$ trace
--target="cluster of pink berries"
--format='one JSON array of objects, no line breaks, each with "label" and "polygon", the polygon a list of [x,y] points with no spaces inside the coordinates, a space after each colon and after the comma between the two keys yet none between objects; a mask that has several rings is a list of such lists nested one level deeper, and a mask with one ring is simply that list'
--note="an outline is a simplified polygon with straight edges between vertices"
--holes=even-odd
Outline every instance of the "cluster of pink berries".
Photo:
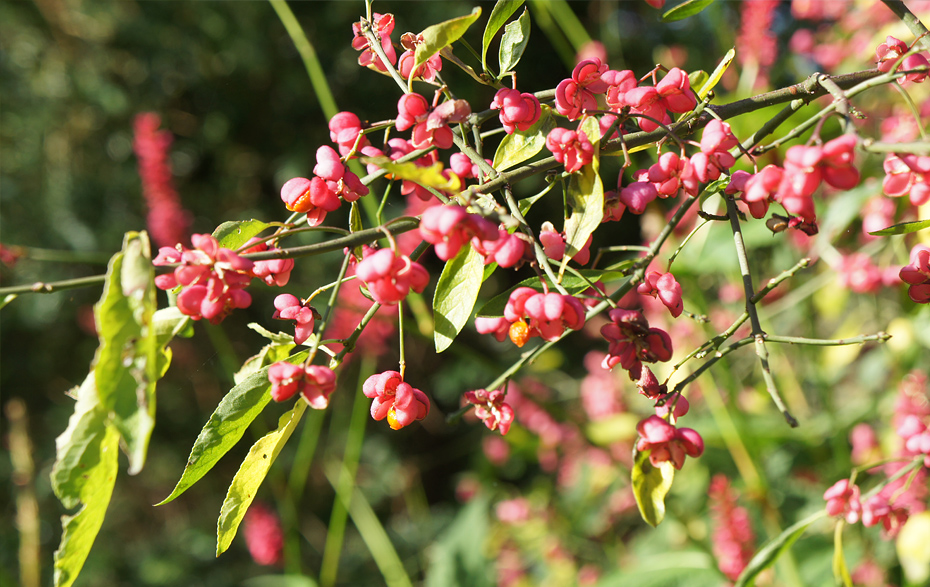
[{"label": "cluster of pink berries", "polygon": [[636,429],[639,436],[636,445],[637,452],[649,452],[649,459],[653,466],[658,466],[664,462],[671,462],[675,468],[680,470],[683,465],[686,456],[697,457],[703,455],[704,445],[702,437],[695,431],[689,428],[678,428],[658,416],[653,415],[639,422]]},{"label": "cluster of pink berries", "polygon": [[476,328],[481,334],[493,333],[498,340],[502,341],[509,335],[511,341],[519,347],[523,346],[529,338],[538,336],[547,341],[559,340],[566,328],[578,330],[583,327],[585,320],[585,310],[583,304],[573,296],[554,293],[543,293],[529,287],[518,287],[511,293],[502,317],[489,318],[480,316],[476,320]]},{"label": "cluster of pink berries", "polygon": [[277,402],[287,401],[299,392],[310,407],[316,409],[325,409],[328,405],[330,395],[335,390],[336,382],[335,373],[328,367],[317,365],[296,365],[282,361],[271,365],[268,370],[268,378],[271,384],[271,397]]},{"label": "cluster of pink berries", "polygon": [[523,260],[526,253],[526,242],[516,234],[511,234],[502,227],[498,227],[480,215],[468,213],[464,207],[455,205],[440,205],[430,207],[423,212],[419,228],[420,235],[423,240],[434,245],[436,256],[443,260],[448,260],[454,257],[469,240],[473,248],[485,257],[485,263],[495,262],[502,267],[513,267]]},{"label": "cluster of pink berries", "polygon": [[770,202],[777,202],[790,214],[797,216],[802,222],[796,226],[809,234],[817,234],[816,213],[812,196],[823,181],[833,188],[848,190],[858,184],[860,176],[858,171],[853,165],[854,151],[857,141],[855,135],[845,135],[818,146],[795,145],[786,151],[784,167],[770,164],[755,174],[735,172],[728,187],[728,193],[741,193],[741,198],[748,206],[753,217],[762,218],[767,211]]},{"label": "cluster of pink berries", "polygon": [[[906,43],[892,36],[887,36],[885,42],[880,44],[876,50],[876,56],[877,68],[883,72],[891,71],[900,58],[910,50]],[[898,69],[902,71],[919,70],[923,71],[914,71],[905,75],[904,80],[911,82],[922,82],[927,78],[930,67],[930,62],[923,54],[915,53],[903,58]]]},{"label": "cluster of pink berries", "polygon": [[514,412],[510,405],[504,402],[507,393],[502,389],[490,391],[479,389],[480,390],[469,391],[464,394],[465,401],[475,406],[475,414],[485,425],[490,431],[500,430],[501,435],[506,435],[514,419]]},{"label": "cluster of pink berries", "polygon": [[191,238],[194,249],[189,249],[179,243],[175,248],[161,247],[157,256],[153,261],[154,265],[180,264],[170,273],[156,276],[155,285],[164,290],[172,290],[180,286],[182,289],[177,298],[177,307],[184,314],[196,320],[206,319],[212,323],[218,323],[235,308],[245,308],[251,304],[251,295],[244,290],[253,277],[254,262],[240,256],[230,249],[220,247],[218,241],[210,235],[194,234]]},{"label": "cluster of pink berries", "polygon": [[341,198],[349,203],[369,193],[368,187],[362,184],[357,175],[347,169],[334,149],[328,146],[321,146],[316,153],[317,164],[314,169],[315,176],[311,179],[297,177],[286,182],[281,190],[281,197],[289,211],[307,213],[308,226],[316,226],[322,223],[327,213],[337,210],[341,204]]},{"label": "cluster of pink berries", "polygon": [[883,163],[885,174],[882,184],[884,194],[894,197],[908,196],[911,203],[916,206],[920,206],[930,201],[930,156],[921,156],[910,154],[888,154]]},{"label": "cluster of pink berries", "polygon": [[411,260],[407,255],[399,254],[389,248],[375,250],[366,246],[363,250],[363,258],[358,264],[355,270],[356,276],[365,282],[372,299],[383,305],[393,305],[406,298],[411,290],[421,294],[429,283],[429,274],[420,264]]},{"label": "cluster of pink berries", "polygon": [[904,267],[900,271],[900,279],[909,285],[908,294],[911,300],[917,303],[930,303],[930,247],[923,245],[917,245],[911,250],[910,257],[910,264]]},{"label": "cluster of pink berries", "polygon": [[427,416],[430,408],[430,403],[427,397],[421,390],[414,388],[403,380],[403,376],[398,371],[386,371],[381,373],[370,376],[363,384],[363,392],[365,396],[373,400],[371,407],[371,415],[374,420],[379,421],[386,418],[390,427],[395,430],[402,428],[417,420],[421,420]]}]

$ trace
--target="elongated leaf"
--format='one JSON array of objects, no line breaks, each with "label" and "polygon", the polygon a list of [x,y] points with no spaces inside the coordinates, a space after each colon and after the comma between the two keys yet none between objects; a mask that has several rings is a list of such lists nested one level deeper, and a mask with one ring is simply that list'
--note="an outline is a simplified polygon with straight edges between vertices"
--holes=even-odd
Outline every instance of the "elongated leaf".
[{"label": "elongated leaf", "polygon": [[498,0],[492,11],[484,31],[482,46],[482,69],[487,72],[487,66],[486,57],[490,44],[499,30],[516,10],[524,3],[524,0]]},{"label": "elongated leaf", "polygon": [[553,187],[558,183],[553,181],[549,185],[536,195],[521,199],[518,202],[518,207],[522,215],[526,216],[533,204],[553,189]]},{"label": "elongated leaf", "polygon": [[214,230],[213,235],[218,241],[221,247],[223,247],[235,250],[243,246],[251,238],[257,235],[272,225],[266,223],[261,221],[252,219],[243,221],[228,221],[221,224]]},{"label": "elongated leaf", "polygon": [[556,125],[548,106],[542,105],[540,119],[528,129],[522,132],[518,131],[503,137],[495,153],[492,166],[499,171],[508,169],[526,161],[535,156],[545,148],[546,137]]},{"label": "elongated leaf", "polygon": [[366,164],[372,164],[389,172],[394,179],[401,179],[413,181],[427,187],[432,187],[440,191],[457,192],[461,189],[461,183],[457,175],[451,173],[449,178],[442,175],[443,166],[441,162],[428,167],[419,166],[413,161],[400,163],[392,161],[387,157],[361,157],[361,161]]},{"label": "elongated leaf", "polygon": [[923,230],[930,227],[930,219],[926,220],[915,221],[899,223],[880,230],[868,233],[874,236],[889,236],[907,234]]},{"label": "elongated leaf", "polygon": [[[267,376],[268,365],[279,360],[278,354],[289,350],[288,345],[270,345],[278,348],[268,351],[264,360],[265,366],[246,377],[226,394],[200,433],[195,442],[182,475],[176,486],[168,497],[157,505],[162,505],[173,500],[202,478],[230,448],[236,444],[251,423],[270,401],[270,383]],[[296,364],[306,359],[308,351],[302,351],[282,360]]]},{"label": "elongated leaf", "polygon": [[452,19],[428,27],[421,33],[425,42],[418,45],[415,54],[415,62],[413,70],[415,70],[432,56],[461,37],[466,31],[481,15],[481,8],[476,6],[470,14]]},{"label": "elongated leaf", "polygon": [[118,447],[119,435],[115,428],[108,425],[106,412],[99,403],[93,371],[91,371],[77,391],[77,401],[67,429],[56,439],[57,457],[50,476],[53,490],[64,506],[69,509],[82,506],[73,516],[62,516],[63,535],[55,556],[55,569],[54,584],[58,587],[68,587],[74,582],[84,564],[101,526],[112,494],[118,467]]},{"label": "elongated leaf", "polygon": [[715,0],[686,0],[686,1],[674,7],[662,15],[662,22],[671,22],[685,19],[701,12]]},{"label": "elongated leaf", "polygon": [[759,573],[773,565],[781,554],[789,548],[807,529],[812,523],[827,515],[825,510],[820,510],[786,529],[779,535],[764,545],[753,557],[747,566],[740,575],[734,587],[751,587]]},{"label": "elongated leaf", "polygon": [[484,257],[470,246],[465,245],[455,257],[447,262],[437,283],[433,301],[434,323],[434,342],[437,353],[442,352],[448,348],[468,320],[474,307],[483,280],[484,268]]},{"label": "elongated leaf", "polygon": [[[718,64],[713,73],[707,79],[700,88],[697,93],[699,99],[702,99],[717,85],[727,69],[735,58],[735,48],[731,48]],[[698,87],[692,83],[692,88]]]},{"label": "elongated leaf", "polygon": [[837,522],[836,528],[834,534],[834,545],[833,568],[834,578],[837,585],[841,582],[846,587],[853,587],[852,581],[845,559],[842,538],[842,532],[844,524],[842,520]]},{"label": "elongated leaf", "polygon": [[[522,281],[511,288],[493,298],[482,306],[477,312],[477,316],[484,317],[498,317],[503,316],[504,309],[511,293],[519,287],[530,287],[540,292],[545,291],[542,282],[537,276]],[[579,273],[591,282],[601,281],[605,283],[609,283],[626,277],[623,273],[599,270],[580,270]],[[573,296],[586,290],[590,287],[585,280],[569,273],[563,276],[560,284]],[[554,283],[546,276],[546,282],[550,289],[554,289]]]},{"label": "elongated leaf", "polygon": [[266,476],[268,471],[299,422],[307,407],[307,402],[298,399],[294,408],[280,417],[276,430],[265,435],[253,445],[233,479],[221,509],[217,527],[217,556],[226,551],[231,543],[244,516]]},{"label": "elongated leaf", "polygon": [[667,461],[661,463],[659,467],[654,467],[649,460],[649,452],[636,452],[632,474],[632,488],[637,505],[643,519],[653,527],[657,526],[664,518],[665,512],[664,499],[671,487],[674,477],[675,469],[671,462]]},{"label": "elongated leaf", "polygon": [[530,34],[530,19],[528,10],[524,10],[521,16],[515,21],[508,24],[505,28],[505,32],[502,38],[499,51],[499,61],[500,73],[498,77],[502,77],[516,66],[519,62],[527,46]]},{"label": "elongated leaf", "polygon": [[155,419],[155,384],[167,367],[167,360],[158,361],[160,352],[154,318],[156,303],[153,269],[148,238],[144,233],[129,232],[124,239],[122,252],[114,256],[110,263],[103,296],[95,307],[95,316],[100,344],[93,363],[97,392],[102,408],[110,414],[111,421],[122,437],[124,449],[129,459],[129,474],[136,474],[142,469]]},{"label": "elongated leaf", "polygon": [[562,272],[570,258],[575,256],[584,246],[587,240],[600,225],[603,218],[604,199],[602,183],[599,174],[599,151],[600,129],[596,117],[587,117],[580,126],[594,146],[594,155],[591,163],[584,166],[580,172],[572,174],[568,187],[569,204],[572,211],[564,226],[566,249],[562,264]]}]

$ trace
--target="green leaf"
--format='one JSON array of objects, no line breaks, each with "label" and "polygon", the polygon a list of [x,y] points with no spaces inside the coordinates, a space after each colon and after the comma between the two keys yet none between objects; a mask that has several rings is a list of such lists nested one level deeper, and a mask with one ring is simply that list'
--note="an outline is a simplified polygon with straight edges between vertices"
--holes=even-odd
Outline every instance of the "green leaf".
[{"label": "green leaf", "polygon": [[94,362],[94,372],[98,397],[102,408],[110,414],[111,421],[122,437],[124,450],[129,458],[129,475],[135,475],[142,469],[155,419],[155,385],[167,367],[167,361],[158,344],[157,328],[154,322],[156,303],[153,269],[148,238],[144,233],[129,232],[124,239],[123,250],[111,259],[102,297],[94,309],[100,343]]},{"label": "green leaf", "polygon": [[690,87],[694,90],[697,95],[698,91],[694,88],[702,88],[705,83],[710,79],[706,71],[702,70],[696,70],[688,73],[689,83]]},{"label": "green leaf", "polygon": [[833,569],[835,583],[839,584],[841,582],[846,587],[853,587],[852,580],[844,556],[842,540],[842,531],[844,524],[842,520],[837,522],[834,534],[834,544]]},{"label": "green leaf", "polygon": [[484,257],[469,245],[465,245],[454,258],[447,261],[437,283],[433,300],[434,324],[434,342],[437,354],[448,348],[468,320],[474,307],[483,280],[484,270]]},{"label": "green leaf", "polygon": [[442,174],[443,164],[438,162],[428,167],[419,166],[415,161],[403,162],[395,162],[386,157],[360,157],[362,163],[375,165],[391,174],[394,180],[410,180],[427,187],[431,187],[441,191],[458,192],[461,188],[461,183],[457,175],[450,173],[448,178]]},{"label": "green leaf", "polygon": [[[541,280],[536,276],[522,281],[516,285],[491,299],[477,311],[477,316],[484,317],[498,317],[503,316],[504,309],[511,293],[519,287],[529,287],[541,292],[545,291]],[[580,270],[579,273],[585,278],[592,282],[602,281],[608,283],[627,277],[622,273],[599,270]],[[576,295],[586,290],[590,287],[586,281],[569,273],[563,276],[560,284],[572,295]],[[554,283],[546,276],[546,282],[550,289],[554,289]]]},{"label": "green leaf", "polygon": [[425,587],[446,587],[450,586],[487,587],[497,584],[492,577],[493,562],[486,557],[484,549],[474,547],[479,544],[484,544],[489,532],[489,506],[487,498],[480,493],[458,512],[452,522],[438,538],[429,550],[429,564],[426,571]]},{"label": "green leaf", "polygon": [[248,242],[248,240],[257,235],[266,229],[273,226],[261,221],[252,219],[243,221],[228,221],[221,224],[214,230],[213,235],[218,241],[221,247],[236,250]]},{"label": "green leaf", "polygon": [[505,27],[505,31],[501,41],[499,52],[499,62],[500,70],[499,79],[516,66],[520,60],[527,46],[530,34],[530,21],[529,12],[525,9],[521,16],[517,20],[510,23]]},{"label": "green leaf", "polygon": [[674,7],[666,12],[662,17],[662,22],[672,22],[684,19],[699,13],[712,3],[715,0],[686,0],[686,1]]},{"label": "green leaf", "polygon": [[550,191],[558,184],[554,181],[546,185],[548,186],[536,195],[521,199],[518,202],[518,207],[522,215],[526,215],[529,211],[534,203],[537,201]]},{"label": "green leaf", "polygon": [[[172,493],[157,505],[163,505],[173,500],[202,478],[230,448],[236,444],[251,423],[270,401],[270,383],[267,376],[268,364],[276,362],[276,353],[269,351],[263,361],[266,365],[246,377],[231,389],[221,401],[198,436],[195,442],[182,475]],[[302,351],[284,359],[296,365],[306,359],[309,351]]]},{"label": "green leaf", "polygon": [[734,587],[751,587],[759,573],[773,565],[781,554],[789,548],[807,529],[812,523],[827,515],[825,510],[820,510],[786,529],[779,535],[764,545],[753,557],[740,575]]},{"label": "green leaf", "polygon": [[279,332],[275,333],[270,331],[257,323],[248,323],[246,326],[272,342],[282,344],[293,343],[294,339],[294,334],[291,334],[283,332]]},{"label": "green leaf", "polygon": [[486,57],[489,46],[497,32],[524,2],[524,0],[498,0],[492,11],[484,31],[482,46],[482,67],[483,71],[488,72],[487,68]]},{"label": "green leaf", "polygon": [[556,125],[551,113],[551,109],[547,105],[542,105],[540,119],[526,131],[518,131],[503,137],[495,153],[492,165],[497,171],[503,171],[526,161],[533,157],[545,148],[546,137]]},{"label": "green leaf", "polygon": [[191,321],[189,317],[181,313],[179,309],[175,306],[170,306],[156,311],[153,316],[153,322],[159,346],[164,346],[173,338],[181,333]]},{"label": "green leaf", "polygon": [[604,198],[603,186],[599,174],[599,150],[600,130],[597,118],[587,116],[580,126],[594,146],[594,155],[591,163],[583,167],[581,171],[571,175],[568,186],[569,205],[572,211],[564,226],[566,249],[562,264],[563,271],[570,258],[575,256],[584,246],[591,235],[600,225],[603,218]]},{"label": "green leaf", "polygon": [[53,492],[68,510],[83,505],[75,515],[62,516],[63,535],[55,555],[55,569],[54,584],[58,587],[69,587],[78,576],[102,524],[112,493],[118,469],[118,449],[119,435],[115,428],[108,425],[106,412],[99,403],[93,371],[91,371],[77,391],[77,401],[67,429],[56,439],[56,460],[50,476]]},{"label": "green leaf", "polygon": [[[703,84],[697,94],[699,100],[704,98],[718,83],[734,59],[735,57],[735,48],[731,48],[718,64],[714,71]],[[697,87],[696,83],[692,83],[692,88]]]},{"label": "green leaf", "polygon": [[234,477],[220,511],[217,527],[217,556],[226,551],[231,543],[244,516],[273,463],[303,415],[307,407],[307,402],[298,399],[294,408],[280,417],[277,429],[267,434],[254,444]]},{"label": "green leaf", "polygon": [[418,45],[415,54],[415,63],[412,69],[414,71],[431,57],[461,37],[465,32],[481,15],[481,8],[476,6],[470,14],[452,19],[428,27],[421,33],[425,42]]},{"label": "green leaf", "polygon": [[899,223],[877,231],[871,232],[868,234],[875,236],[888,236],[908,234],[922,230],[930,227],[930,219],[926,220],[923,220]]},{"label": "green leaf", "polygon": [[674,467],[670,461],[665,461],[658,467],[654,467],[649,460],[649,453],[636,451],[635,456],[631,482],[634,495],[642,518],[654,528],[664,519],[665,511],[664,499],[671,487],[675,471]]}]

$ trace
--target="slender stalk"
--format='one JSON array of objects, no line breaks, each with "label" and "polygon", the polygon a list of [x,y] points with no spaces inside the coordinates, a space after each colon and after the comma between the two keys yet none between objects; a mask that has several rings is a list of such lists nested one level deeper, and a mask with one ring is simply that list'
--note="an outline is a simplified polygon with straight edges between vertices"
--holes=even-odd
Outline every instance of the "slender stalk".
[{"label": "slender stalk", "polygon": [[32,293],[56,293],[63,290],[80,288],[97,285],[101,285],[105,282],[106,275],[98,275],[51,282],[36,282],[30,285],[25,285],[4,287],[0,288],[0,296],[4,296],[9,294]]},{"label": "slender stalk", "polygon": [[306,69],[315,93],[322,110],[328,120],[338,113],[338,109],[321,65],[314,48],[285,0],[268,0],[274,9],[299,53]]},{"label": "slender stalk", "polygon": [[746,311],[749,316],[756,352],[759,358],[767,391],[791,427],[797,427],[799,422],[791,415],[779,393],[770,369],[767,349],[765,345],[765,334],[762,329],[755,305],[752,301],[755,294],[745,246],[743,240],[735,201],[730,197],[726,197],[725,200],[732,230],[734,237],[734,244],[741,272],[744,288],[744,295],[746,302]]},{"label": "slender stalk", "polygon": [[869,342],[886,342],[892,336],[884,332],[880,332],[872,335],[862,335],[850,338],[842,339],[817,339],[772,335],[766,334],[762,337],[766,340],[764,341],[791,344],[799,344],[815,346],[839,346],[859,344],[863,344]]}]

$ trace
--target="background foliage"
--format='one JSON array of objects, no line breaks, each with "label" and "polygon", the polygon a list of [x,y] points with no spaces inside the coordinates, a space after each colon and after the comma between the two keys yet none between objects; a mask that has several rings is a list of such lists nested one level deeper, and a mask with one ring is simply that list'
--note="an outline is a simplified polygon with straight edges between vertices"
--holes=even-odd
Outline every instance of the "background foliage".
[{"label": "background foliage", "polygon": [[[446,354],[436,359],[429,334],[408,328],[407,368],[434,400],[435,413],[420,426],[396,433],[369,421],[356,484],[383,522],[409,576],[432,585],[493,585],[496,567],[520,558],[532,584],[568,584],[586,564],[605,571],[601,585],[623,584],[634,573],[642,585],[687,575],[691,586],[724,582],[709,556],[706,494],[712,470],[738,480],[752,509],[757,536],[770,536],[822,505],[822,490],[850,469],[848,433],[855,423],[889,414],[896,384],[909,369],[926,365],[930,308],[911,309],[901,290],[861,297],[837,287],[834,274],[820,267],[803,278],[799,290],[769,307],[767,318],[797,336],[828,337],[891,329],[895,343],[882,348],[778,349],[773,366],[802,427],[789,430],[753,376],[754,356],[736,357],[703,379],[689,425],[701,431],[709,448],[700,462],[691,462],[675,479],[666,523],[648,530],[624,498],[629,470],[595,451],[615,440],[631,440],[636,417],[594,425],[579,408],[578,391],[590,339],[549,352],[531,370],[527,396],[544,399],[555,420],[569,422],[586,438],[577,454],[560,454],[578,465],[555,476],[540,461],[540,438],[518,426],[506,438],[510,456],[495,464],[487,430],[473,424],[445,425],[440,414],[455,410],[461,391],[483,386],[518,354],[466,330]],[[127,231],[145,228],[145,212],[132,144],[132,120],[139,111],[157,111],[175,137],[171,163],[184,206],[195,214],[193,232],[210,232],[222,219],[280,219],[279,185],[291,177],[310,174],[317,145],[328,143],[327,125],[297,53],[269,3],[36,1],[0,3],[0,239],[28,249],[15,266],[0,266],[3,285],[98,274]],[[232,384],[232,372],[264,343],[245,323],[268,323],[274,291],[253,287],[255,304],[216,327],[198,323],[192,338],[173,341],[173,366],[158,386],[158,416],[147,466],[138,477],[120,476],[104,526],[83,572],[82,585],[232,585],[269,572],[250,561],[241,537],[221,559],[214,558],[216,512],[248,444],[275,426],[285,407],[269,408],[210,476],[168,506],[150,507],[169,495],[200,427]],[[0,525],[13,528],[18,488],[34,491],[42,577],[49,578],[63,512],[48,483],[56,436],[64,430],[74,402],[63,393],[83,381],[97,344],[90,309],[100,292],[94,288],[19,299],[3,310],[0,334],[2,402],[26,406],[28,427],[4,426],[7,445],[31,438],[32,475],[14,472],[14,459],[0,459]],[[734,43],[740,2],[717,2],[701,15],[676,24],[657,25],[658,13],[642,2],[529,3],[534,20],[529,50],[517,70],[521,89],[552,88],[570,72],[576,51],[589,35],[604,42],[612,68],[645,72],[658,62],[709,71]],[[318,574],[335,496],[328,475],[341,460],[352,407],[352,381],[375,370],[374,359],[347,364],[330,412],[312,415],[302,428],[324,427],[312,469],[294,471],[295,454],[312,449],[298,431],[277,462],[257,498],[276,507],[301,549],[287,570]],[[357,66],[349,26],[364,10],[363,2],[294,2],[292,8],[318,53],[339,108],[385,119],[393,115],[397,97],[393,83]],[[716,230],[676,261],[690,311],[709,313],[738,273],[729,234]],[[826,525],[806,537],[780,572],[809,584],[827,584],[831,575],[832,538]],[[399,31],[413,31],[471,10],[475,2],[399,2],[374,8],[395,13]],[[787,51],[788,38],[799,26],[785,2],[775,16],[780,58],[770,73],[772,87],[797,82],[818,66]],[[383,576],[350,522],[339,566],[339,584],[377,584]],[[758,224],[746,232],[760,275],[772,276],[795,263],[790,251]],[[855,222],[855,209],[879,188],[869,185],[840,196],[822,222],[826,245]],[[338,253],[298,264],[289,287],[309,292],[333,276],[342,258]],[[849,560],[870,556],[895,569],[893,547],[862,531],[846,542]],[[502,525],[493,514],[493,503],[525,496],[533,518],[526,525]],[[17,582],[19,535],[0,534],[0,584]],[[487,105],[494,94],[450,68],[442,74],[470,102]],[[771,113],[759,112],[732,121],[737,137],[760,125]],[[640,242],[636,219],[619,224],[630,245]],[[868,67],[871,54],[850,55],[850,70]],[[738,76],[724,80],[720,96],[745,84]],[[382,371],[397,360],[391,350],[376,365]],[[530,221],[537,226],[550,211],[539,206]],[[887,253],[902,262],[907,255],[901,244]],[[479,28],[465,37],[480,47]],[[433,257],[427,265],[436,275],[442,265]],[[619,165],[613,160],[603,163],[615,177]],[[476,497],[463,504],[462,492],[469,487]],[[300,498],[294,500],[294,477],[301,480]],[[879,112],[889,93],[870,103]],[[498,292],[511,284],[496,276]]]}]

